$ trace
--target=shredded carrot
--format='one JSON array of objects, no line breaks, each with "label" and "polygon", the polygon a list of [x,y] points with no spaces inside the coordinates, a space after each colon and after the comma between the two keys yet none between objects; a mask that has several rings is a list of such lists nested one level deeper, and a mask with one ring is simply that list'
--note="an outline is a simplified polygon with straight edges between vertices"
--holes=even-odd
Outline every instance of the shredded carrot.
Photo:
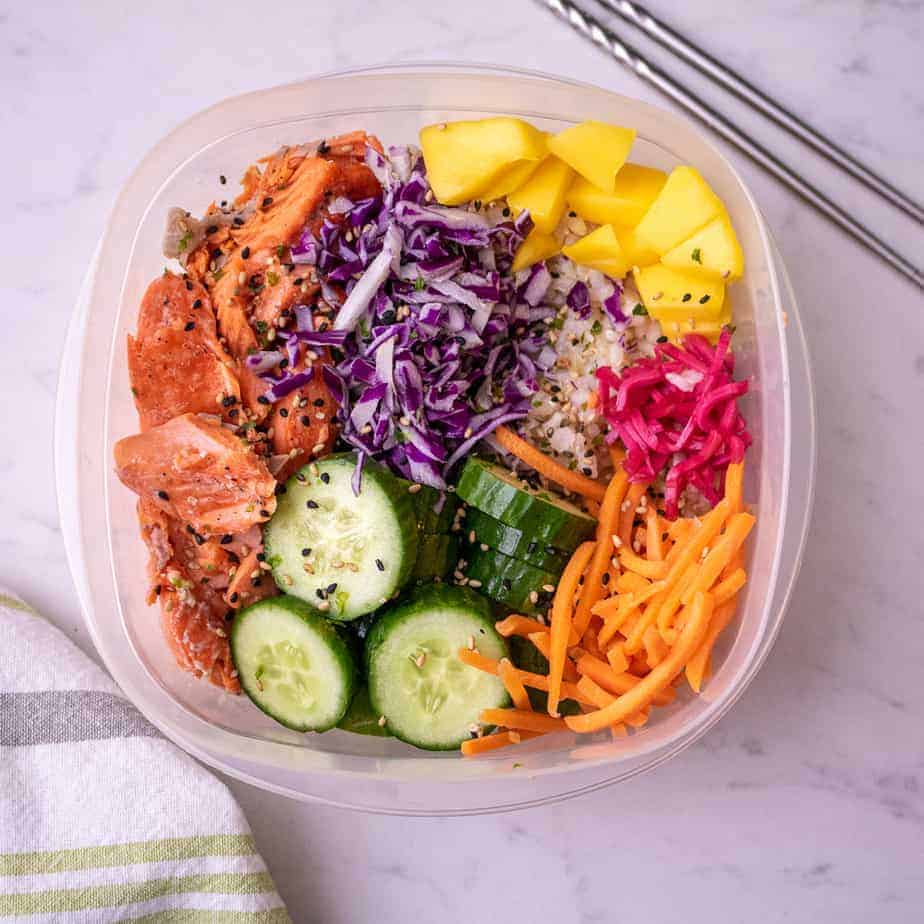
[{"label": "shredded carrot", "polygon": [[618,535],[623,544],[631,544],[631,532],[641,498],[646,492],[648,488],[648,483],[633,483],[629,487],[624,500],[622,501],[619,516]]},{"label": "shredded carrot", "polygon": [[514,709],[485,709],[480,716],[480,721],[486,725],[495,725],[510,729],[543,732],[553,732],[567,729],[563,719],[530,711]]},{"label": "shredded carrot", "polygon": [[727,524],[725,532],[719,541],[709,552],[699,567],[696,577],[681,597],[681,602],[687,604],[691,602],[696,593],[710,589],[746,539],[755,522],[755,517],[746,513],[739,513],[731,516]]},{"label": "shredded carrot", "polygon": [[573,492],[602,502],[605,492],[605,486],[579,473],[574,472],[550,458],[526,441],[522,439],[503,424],[494,431],[494,437],[503,448],[550,480]]},{"label": "shredded carrot", "polygon": [[501,731],[492,734],[466,740],[460,746],[462,754],[470,757],[485,753],[517,743],[520,739],[512,740],[510,731]]},{"label": "shredded carrot", "polygon": [[597,634],[597,630],[592,624],[583,635],[582,644],[585,650],[593,656],[601,659],[605,656],[599,645]]},{"label": "shredded carrot", "polygon": [[725,485],[724,495],[729,500],[731,513],[738,513],[742,511],[743,507],[743,493],[744,461],[729,464],[726,470]]},{"label": "shredded carrot", "polygon": [[648,721],[650,713],[650,707],[647,707],[632,715],[625,718],[625,723],[634,728],[639,728],[644,726]]},{"label": "shredded carrot", "polygon": [[618,722],[626,720],[650,704],[658,694],[669,688],[674,678],[684,667],[704,639],[713,610],[713,600],[712,595],[699,593],[693,602],[690,616],[675,645],[661,663],[627,692],[621,695],[611,704],[590,714],[570,716],[565,719],[566,725],[574,731],[586,733],[596,731]]},{"label": "shredded carrot", "polygon": [[643,591],[651,584],[648,580],[642,576],[630,571],[622,573],[617,580],[615,589],[620,593]]},{"label": "shredded carrot", "polygon": [[506,618],[495,623],[495,628],[502,637],[521,636],[525,637],[534,632],[543,632],[548,631],[548,627],[537,620],[521,615],[514,614],[506,617]]},{"label": "shredded carrot", "polygon": [[654,668],[663,660],[669,649],[655,626],[650,626],[643,635],[643,643],[645,650],[649,667]]},{"label": "shredded carrot", "polygon": [[[545,631],[541,633],[531,633],[528,638],[542,655],[548,660],[550,659],[551,648],[549,631]],[[578,675],[576,670],[571,662],[566,660],[564,666],[563,679],[569,681],[575,681]]]},{"label": "shredded carrot", "polygon": [[[550,717],[557,714],[560,697],[560,692],[567,655],[568,640],[571,634],[573,603],[580,579],[594,552],[594,544],[586,541],[574,552],[561,577],[553,601],[549,653],[548,657],[550,666],[549,671],[550,682],[548,700],[548,710]],[[584,594],[588,590],[585,581]]]},{"label": "shredded carrot", "polygon": [[658,560],[649,560],[638,555],[627,546],[623,545],[619,548],[618,553],[619,560],[623,568],[647,578],[655,580],[665,578],[669,569],[667,562]]},{"label": "shredded carrot", "polygon": [[[581,675],[589,677],[606,690],[613,694],[621,695],[631,690],[640,682],[639,678],[635,677],[628,673],[618,674],[612,670],[608,664],[590,655],[584,655],[579,660],[577,666]],[[659,705],[665,705],[672,701],[673,697],[669,694],[665,695],[659,694]]]},{"label": "shredded carrot", "polygon": [[458,652],[459,660],[468,665],[482,671],[497,675],[499,674],[499,662],[493,659],[488,658],[476,651],[465,648],[461,648]]},{"label": "shredded carrot", "polygon": [[628,486],[628,476],[621,467],[612,478],[607,488],[601,507],[596,536],[596,543],[574,619],[574,626],[578,636],[582,636],[590,622],[591,608],[603,595],[602,577],[609,566],[612,550],[612,536],[615,530],[620,508]]},{"label": "shredded carrot", "polygon": [[615,643],[608,648],[606,654],[607,660],[614,673],[619,674],[626,672],[629,668],[629,663],[625,653],[622,643]]},{"label": "shredded carrot", "polygon": [[736,604],[734,598],[720,607],[717,606],[705,638],[697,650],[687,663],[684,673],[688,682],[693,690],[698,693],[701,689],[703,679],[706,674],[709,663],[711,651],[717,638],[732,620],[736,610]]},{"label": "shredded carrot", "polygon": [[527,711],[532,711],[532,707],[525,687],[518,674],[517,670],[508,660],[504,659],[499,664],[499,675],[516,709]]},{"label": "shredded carrot", "polygon": [[743,587],[746,582],[747,577],[744,569],[739,567],[713,588],[717,608],[734,599],[738,591]]},{"label": "shredded carrot", "polygon": [[651,504],[646,511],[646,556],[651,561],[660,562],[664,560],[665,555],[663,547],[661,521],[656,509]]}]

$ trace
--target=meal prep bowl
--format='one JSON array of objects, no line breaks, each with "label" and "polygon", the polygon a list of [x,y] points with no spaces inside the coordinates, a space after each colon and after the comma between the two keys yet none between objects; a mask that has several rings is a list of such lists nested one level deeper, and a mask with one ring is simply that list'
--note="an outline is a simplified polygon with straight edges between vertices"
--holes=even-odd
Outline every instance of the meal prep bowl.
[{"label": "meal prep bowl", "polygon": [[[778,631],[801,555],[811,503],[814,462],[814,423],[811,385],[797,308],[781,262],[752,195],[730,163],[684,119],[650,105],[594,87],[537,74],[435,65],[334,75],[234,98],[196,115],[159,143],[135,171],[119,198],[87,278],[69,334],[60,382],[56,428],[56,462],[60,511],[69,560],[90,633],[108,669],[133,703],[165,734],[193,755],[233,776],[290,796],[372,811],[415,814],[456,814],[503,810],[560,799],[622,780],[661,763],[706,732],[742,693],[766,657]],[[197,212],[232,190],[217,184],[220,173],[235,179],[253,161],[279,147],[363,127],[388,143],[414,142],[419,127],[435,121],[478,118],[497,114],[520,116],[551,132],[588,118],[623,124],[639,131],[631,159],[667,170],[682,162],[695,165],[726,204],[746,255],[746,275],[729,290],[735,314],[738,371],[752,386],[742,406],[755,440],[749,452],[745,494],[759,518],[747,548],[749,578],[735,623],[721,636],[714,657],[714,673],[700,696],[682,693],[671,707],[655,711],[648,726],[622,740],[560,733],[476,759],[418,751],[397,741],[345,733],[298,734],[273,723],[243,696],[233,697],[179,669],[161,635],[158,609],[146,606],[146,550],[138,534],[134,495],[118,482],[112,461],[113,443],[138,429],[125,358],[126,335],[134,329],[138,305],[147,284],[164,268],[161,241],[167,209],[177,204]]]}]

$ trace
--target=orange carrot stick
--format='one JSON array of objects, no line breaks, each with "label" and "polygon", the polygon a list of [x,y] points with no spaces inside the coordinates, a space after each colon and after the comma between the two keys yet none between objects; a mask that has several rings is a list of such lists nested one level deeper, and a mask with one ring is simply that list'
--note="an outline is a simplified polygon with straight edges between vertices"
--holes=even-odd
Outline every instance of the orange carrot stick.
[{"label": "orange carrot stick", "polygon": [[658,560],[649,560],[638,555],[628,546],[624,545],[618,549],[619,560],[624,569],[654,580],[663,579],[667,575],[669,567],[667,562]]},{"label": "orange carrot stick", "polygon": [[504,659],[499,662],[499,675],[501,680],[510,696],[515,708],[526,711],[532,711],[532,707],[525,687],[517,670],[508,660]]},{"label": "orange carrot stick", "polygon": [[743,568],[739,567],[713,588],[713,593],[715,597],[716,606],[718,607],[734,599],[738,591],[743,587],[746,582],[747,576]]},{"label": "orange carrot stick", "polygon": [[629,718],[651,703],[657,694],[665,691],[699,647],[706,634],[713,609],[712,595],[700,593],[694,600],[689,618],[675,645],[664,660],[630,690],[617,698],[613,703],[591,714],[566,717],[565,722],[568,727],[577,732],[586,733],[596,731]]},{"label": "orange carrot stick", "polygon": [[[572,627],[573,600],[578,587],[578,583],[594,552],[594,543],[585,541],[574,553],[568,563],[559,581],[553,601],[549,653],[548,657],[550,665],[549,673],[550,681],[548,700],[548,710],[551,717],[557,714],[561,687],[567,654],[568,642]],[[584,594],[588,590],[585,581]]]},{"label": "orange carrot stick", "polygon": [[590,621],[592,607],[603,595],[602,576],[609,566],[612,555],[612,540],[619,514],[619,510],[628,485],[628,477],[624,470],[620,469],[611,480],[602,503],[596,536],[596,545],[593,549],[593,558],[590,564],[574,619],[574,627],[579,637],[583,635]]},{"label": "orange carrot stick", "polygon": [[[550,660],[551,649],[550,636],[550,631],[545,631],[541,633],[531,633],[528,637],[529,639],[537,649],[547,660]],[[570,660],[566,660],[564,666],[563,679],[567,681],[576,681],[578,675],[576,670]]]},{"label": "orange carrot stick", "polygon": [[737,463],[733,463],[729,465],[726,471],[724,496],[730,501],[730,509],[733,514],[741,512],[743,508],[743,491],[744,461]]},{"label": "orange carrot stick", "polygon": [[475,756],[514,744],[526,739],[527,734],[507,731],[501,731],[492,734],[467,740],[462,743],[460,749],[464,756]]},{"label": "orange carrot stick", "polygon": [[510,729],[522,729],[527,731],[546,732],[553,732],[567,729],[564,720],[539,713],[513,709],[485,709],[480,716],[480,720],[483,724],[500,726]]},{"label": "orange carrot stick", "polygon": [[598,501],[602,501],[605,493],[605,486],[579,473],[574,472],[550,458],[505,426],[500,426],[494,432],[494,437],[503,448],[538,472],[566,489]]},{"label": "orange carrot stick", "polygon": [[711,652],[717,638],[734,617],[736,609],[736,603],[733,599],[720,607],[716,608],[705,638],[697,650],[687,663],[685,670],[685,676],[691,688],[696,692],[700,692],[703,680],[709,663]]},{"label": "orange carrot stick", "polygon": [[691,602],[696,593],[709,590],[737,551],[743,544],[756,521],[752,515],[745,513],[731,515],[726,527],[725,533],[702,562],[695,579],[686,589],[681,597],[681,602],[686,605]]},{"label": "orange carrot stick", "polygon": [[[627,693],[641,682],[639,678],[627,673],[619,674],[615,673],[606,662],[597,659],[590,655],[583,655],[578,662],[578,669],[581,675],[589,677],[610,693],[620,695]],[[655,702],[659,705],[667,705],[675,698],[668,693],[660,692]]]},{"label": "orange carrot stick", "polygon": [[619,518],[618,535],[624,545],[631,545],[631,531],[641,497],[645,494],[648,488],[648,483],[634,483],[629,486],[625,499],[621,503]]},{"label": "orange carrot stick", "polygon": [[664,560],[665,555],[663,547],[661,521],[656,509],[650,504],[646,512],[646,554],[649,560],[659,562]]},{"label": "orange carrot stick", "polygon": [[496,675],[499,675],[499,662],[493,659],[488,658],[476,651],[465,648],[461,648],[458,652],[458,656],[459,660],[468,665],[482,671]]}]

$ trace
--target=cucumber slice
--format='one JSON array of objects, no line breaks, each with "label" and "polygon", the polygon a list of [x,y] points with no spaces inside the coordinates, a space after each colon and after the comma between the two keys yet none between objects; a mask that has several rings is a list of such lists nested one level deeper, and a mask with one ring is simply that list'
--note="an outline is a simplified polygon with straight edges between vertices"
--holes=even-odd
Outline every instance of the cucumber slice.
[{"label": "cucumber slice", "polygon": [[467,543],[476,548],[485,545],[494,550],[555,574],[560,574],[566,566],[570,553],[531,537],[515,527],[506,525],[471,506],[466,512],[464,523],[464,533]]},{"label": "cucumber slice", "polygon": [[453,522],[456,510],[459,506],[458,501],[452,494],[438,490],[428,485],[417,485],[412,487],[413,483],[407,482],[419,528],[422,533],[429,534],[439,534],[448,532]]},{"label": "cucumber slice", "polygon": [[345,714],[353,696],[356,682],[356,667],[348,646],[333,626],[300,600],[283,595],[261,601],[241,610],[235,618],[230,635],[231,653],[243,690],[256,706],[281,724],[297,731],[323,731],[335,726]]},{"label": "cucumber slice", "polygon": [[417,747],[433,750],[454,749],[468,738],[483,709],[508,706],[510,700],[499,678],[463,664],[458,658],[458,650],[473,643],[486,657],[499,658],[507,656],[507,644],[494,628],[490,605],[484,598],[467,589],[440,584],[423,586],[406,601],[387,612],[371,629],[366,640],[365,656],[370,697],[374,712],[386,716],[388,729],[398,738]]},{"label": "cucumber slice", "polygon": [[370,701],[367,687],[363,685],[357,689],[346,713],[337,725],[340,729],[363,735],[383,737],[391,737],[389,730],[384,726],[379,724],[380,717],[373,709]]},{"label": "cucumber slice", "polygon": [[492,550],[485,552],[477,548],[470,551],[464,573],[469,580],[479,582],[476,586],[480,592],[520,613],[545,614],[551,605],[558,579],[558,575]]},{"label": "cucumber slice", "polygon": [[411,500],[405,485],[383,467],[368,460],[363,469],[361,492],[355,496],[351,484],[355,463],[354,454],[332,456],[306,466],[288,480],[285,493],[278,497],[276,512],[264,528],[265,555],[280,590],[296,596],[333,619],[347,621],[370,612],[395,595],[409,578],[416,559],[418,536]]},{"label": "cucumber slice", "polygon": [[429,581],[435,578],[444,578],[455,566],[458,556],[458,540],[456,536],[442,535],[434,535],[422,533],[419,538],[418,553],[414,568],[412,572],[412,579],[419,581]]},{"label": "cucumber slice", "polygon": [[471,506],[506,525],[514,527],[537,541],[568,551],[593,534],[596,527],[595,521],[572,503],[548,490],[531,486],[504,467],[473,456],[465,464],[457,486],[457,494]]}]

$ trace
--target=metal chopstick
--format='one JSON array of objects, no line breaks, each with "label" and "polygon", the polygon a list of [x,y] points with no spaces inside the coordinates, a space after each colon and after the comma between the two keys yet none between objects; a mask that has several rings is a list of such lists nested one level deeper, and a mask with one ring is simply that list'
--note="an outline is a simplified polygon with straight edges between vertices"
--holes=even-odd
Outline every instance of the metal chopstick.
[{"label": "metal chopstick", "polygon": [[762,145],[733,125],[699,98],[685,89],[670,76],[656,68],[616,34],[570,0],[540,0],[549,8],[566,21],[578,32],[600,47],[642,79],[653,85],[718,134],[736,146],[857,241],[867,247],[924,290],[924,272],[907,259],[809,183],[801,178]]},{"label": "metal chopstick", "polygon": [[802,141],[919,223],[924,224],[924,208],[867,166],[855,158],[796,114],[782,106],[745,78],[698,47],[683,35],[639,5],[628,0],[600,0],[607,8],[638,27],[658,43],[667,48]]}]

